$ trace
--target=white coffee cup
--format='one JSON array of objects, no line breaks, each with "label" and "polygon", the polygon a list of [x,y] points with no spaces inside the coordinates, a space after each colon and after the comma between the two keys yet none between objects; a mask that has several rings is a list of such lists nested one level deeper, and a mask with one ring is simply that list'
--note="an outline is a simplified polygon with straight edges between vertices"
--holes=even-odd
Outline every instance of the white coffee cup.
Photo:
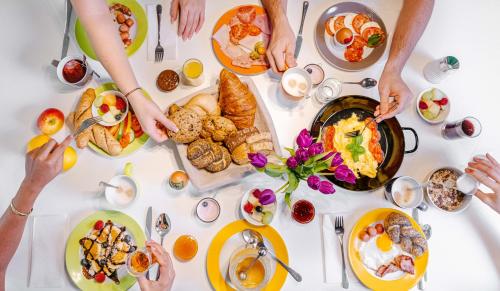
[{"label": "white coffee cup", "polygon": [[384,193],[387,200],[388,200],[397,206],[401,208],[409,209],[416,208],[423,211],[427,210],[428,206],[423,202],[424,198],[423,190],[420,184],[414,179],[410,177],[406,176],[400,176],[402,177],[393,178],[386,184]]},{"label": "white coffee cup", "polygon": [[[53,61],[52,63],[56,68],[57,76],[60,81],[65,84],[74,87],[80,88],[86,85],[92,77],[93,71],[84,57],[74,56],[68,56],[59,61]],[[84,75],[77,81],[73,83],[66,80],[63,74],[63,70],[66,64],[74,60],[80,62],[83,67],[84,67],[85,71]]]},{"label": "white coffee cup", "polygon": [[302,98],[310,96],[308,95],[312,87],[312,82],[311,78],[309,74],[305,69],[298,67],[294,67],[286,70],[281,79],[281,89],[285,96],[295,101],[301,100]]}]

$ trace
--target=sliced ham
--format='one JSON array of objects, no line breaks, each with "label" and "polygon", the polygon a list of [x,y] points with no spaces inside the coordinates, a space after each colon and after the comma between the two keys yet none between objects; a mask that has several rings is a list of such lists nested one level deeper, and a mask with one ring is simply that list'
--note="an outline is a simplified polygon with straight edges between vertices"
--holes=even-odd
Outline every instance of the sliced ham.
[{"label": "sliced ham", "polygon": [[414,273],[414,262],[412,258],[412,257],[404,255],[400,255],[395,258],[395,262],[400,269],[405,272],[413,275]]},{"label": "sliced ham", "polygon": [[249,24],[253,22],[256,17],[256,11],[255,7],[251,6],[243,6],[238,9],[238,11],[237,16],[242,23]]},{"label": "sliced ham", "polygon": [[267,15],[263,14],[256,16],[254,22],[253,20],[253,24],[259,28],[264,34],[270,35],[271,33],[271,29],[269,23],[269,21]]},{"label": "sliced ham", "polygon": [[386,275],[387,274],[399,271],[400,269],[395,264],[391,263],[388,265],[384,265],[380,266],[376,273],[377,276],[382,277]]},{"label": "sliced ham", "polygon": [[253,61],[247,53],[246,55],[242,55],[233,59],[232,60],[232,65],[244,68],[251,68]]},{"label": "sliced ham", "polygon": [[229,27],[230,26],[236,25],[241,23],[241,22],[237,16],[233,16],[230,21],[229,23]]}]

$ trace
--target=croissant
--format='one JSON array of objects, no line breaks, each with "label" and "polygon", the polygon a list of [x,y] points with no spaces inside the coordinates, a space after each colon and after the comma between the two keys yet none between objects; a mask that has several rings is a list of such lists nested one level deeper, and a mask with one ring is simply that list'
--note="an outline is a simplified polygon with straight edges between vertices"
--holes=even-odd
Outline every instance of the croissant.
[{"label": "croissant", "polygon": [[[112,135],[107,128],[99,124],[95,124],[95,125],[87,129],[77,136],[76,143],[79,148],[83,148],[87,146],[89,141],[93,143],[110,155],[113,156],[119,155],[122,151],[122,147],[118,141]],[[75,132],[85,120],[92,117],[91,107],[95,97],[95,90],[89,87],[83,94],[76,108],[75,112],[72,112],[68,117],[68,121]]]},{"label": "croissant", "polygon": [[219,102],[223,115],[227,118],[233,121],[238,130],[240,129],[252,127],[254,123],[256,110],[257,107],[255,97],[246,84],[242,83],[238,77],[230,71],[223,69],[220,74],[219,97]]}]

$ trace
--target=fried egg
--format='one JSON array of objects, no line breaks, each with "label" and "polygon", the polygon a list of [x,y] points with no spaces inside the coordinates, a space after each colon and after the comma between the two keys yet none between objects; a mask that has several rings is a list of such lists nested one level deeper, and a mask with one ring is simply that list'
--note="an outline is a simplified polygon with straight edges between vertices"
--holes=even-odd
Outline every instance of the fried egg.
[{"label": "fried egg", "polygon": [[404,254],[403,250],[401,249],[399,245],[393,243],[387,234],[385,232],[372,238],[366,242],[359,240],[359,245],[358,250],[361,260],[366,267],[370,269],[375,271],[382,265],[390,263],[393,259],[399,255]]},{"label": "fried egg", "polygon": [[372,135],[371,129],[367,129],[362,132],[363,140],[361,145],[365,150],[364,154],[359,155],[359,160],[355,162],[350,151],[346,147],[352,142],[352,138],[346,136],[346,133],[357,131],[362,131],[365,126],[365,122],[357,120],[359,118],[354,112],[350,118],[338,121],[334,126],[335,130],[334,141],[334,146],[337,151],[340,152],[346,166],[353,171],[358,179],[360,174],[373,178],[377,175],[378,163],[373,156],[373,155],[369,150],[369,145]]}]

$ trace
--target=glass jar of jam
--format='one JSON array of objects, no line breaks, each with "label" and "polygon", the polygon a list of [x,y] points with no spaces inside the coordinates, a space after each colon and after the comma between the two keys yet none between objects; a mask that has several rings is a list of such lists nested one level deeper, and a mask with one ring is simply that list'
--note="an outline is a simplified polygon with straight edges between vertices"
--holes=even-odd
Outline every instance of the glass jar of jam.
[{"label": "glass jar of jam", "polygon": [[300,200],[296,202],[295,202],[292,207],[292,216],[294,220],[302,224],[306,224],[310,222],[314,219],[315,215],[315,210],[314,205],[310,202],[306,200]]}]

